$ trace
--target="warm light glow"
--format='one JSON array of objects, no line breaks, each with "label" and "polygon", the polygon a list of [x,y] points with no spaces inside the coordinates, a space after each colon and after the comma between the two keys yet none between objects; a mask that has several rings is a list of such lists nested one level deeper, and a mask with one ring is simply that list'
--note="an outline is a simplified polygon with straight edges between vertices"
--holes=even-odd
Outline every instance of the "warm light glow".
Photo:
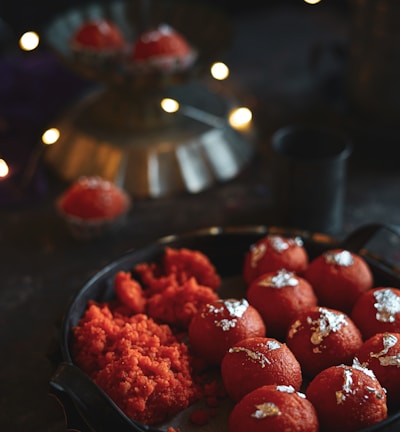
[{"label": "warm light glow", "polygon": [[37,33],[32,31],[31,31],[24,33],[21,37],[19,41],[19,45],[22,50],[27,51],[31,51],[37,48],[39,44],[40,39]]},{"label": "warm light glow", "polygon": [[320,3],[321,0],[304,0],[305,3],[313,5]]},{"label": "warm light glow", "polygon": [[250,109],[246,107],[235,108],[230,114],[229,117],[229,124],[235,129],[247,129],[249,126],[251,122],[252,118],[252,113]]},{"label": "warm light glow", "polygon": [[56,128],[50,128],[44,132],[42,136],[42,140],[43,144],[47,145],[51,145],[58,141],[58,140],[60,136],[60,131]]},{"label": "warm light glow", "polygon": [[7,177],[7,176],[9,173],[9,169],[8,165],[5,160],[0,158],[0,179],[3,178]]},{"label": "warm light glow", "polygon": [[164,98],[161,102],[161,106],[164,111],[170,113],[174,113],[178,111],[179,109],[179,104],[176,100],[169,98]]},{"label": "warm light glow", "polygon": [[224,80],[228,78],[230,72],[228,66],[225,64],[221,62],[215,62],[211,67],[210,72],[214,79],[219,80]]}]

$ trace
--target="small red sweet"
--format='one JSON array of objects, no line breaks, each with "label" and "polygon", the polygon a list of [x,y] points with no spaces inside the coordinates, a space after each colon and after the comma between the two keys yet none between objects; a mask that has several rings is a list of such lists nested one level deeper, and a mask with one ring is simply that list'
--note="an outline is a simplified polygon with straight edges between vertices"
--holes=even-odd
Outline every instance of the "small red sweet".
[{"label": "small red sweet", "polygon": [[289,329],[286,343],[298,360],[302,368],[304,375],[311,378],[324,369],[337,364],[347,364],[351,363],[356,353],[363,343],[361,333],[350,318],[340,311],[317,306],[310,309],[299,314],[298,318],[293,322]]},{"label": "small red sweet", "polygon": [[367,340],[360,349],[357,354],[357,358],[362,365],[372,370],[380,383],[384,387],[387,392],[387,398],[388,406],[393,407],[399,406],[400,400],[400,375],[399,371],[400,365],[400,333],[378,333]]},{"label": "small red sweet", "polygon": [[121,49],[125,47],[126,43],[125,39],[122,33],[116,25],[108,20],[104,19],[99,19],[97,20],[93,20],[86,22],[80,27],[78,29],[71,39],[72,48],[86,48],[95,50]]},{"label": "small red sweet", "polygon": [[74,217],[83,220],[108,220],[113,219],[123,214],[129,206],[130,200],[126,193],[113,183],[97,176],[91,177],[81,177],[70,186],[61,197],[58,203],[61,211],[66,215]]},{"label": "small red sweet", "polygon": [[258,388],[249,393],[235,405],[229,416],[229,432],[281,432],[285,431],[296,432],[319,432],[319,424],[316,411],[311,403],[303,393],[297,392],[292,386],[272,385],[266,385]]},{"label": "small red sweet", "polygon": [[265,273],[285,269],[301,275],[308,266],[308,256],[300,237],[288,238],[278,235],[267,235],[259,240],[251,246],[249,250],[246,254],[244,262],[243,275],[245,281],[248,285],[258,277]]},{"label": "small red sweet", "polygon": [[303,276],[310,282],[321,305],[342,311],[349,314],[357,298],[364,292],[373,287],[373,276],[367,262],[358,254],[342,249],[332,249],[325,252],[311,261]]},{"label": "small red sweet", "polygon": [[249,304],[246,299],[219,299],[205,305],[195,314],[190,323],[188,333],[190,345],[195,354],[210,364],[219,365],[228,349],[236,343],[246,338],[259,336],[264,337],[266,332],[265,325],[261,316],[256,309]]},{"label": "small red sweet", "polygon": [[168,56],[186,56],[191,52],[191,48],[184,37],[170,26],[163,24],[157,28],[144,32],[137,40],[133,47],[132,56],[133,60],[140,61],[146,60],[150,58]]},{"label": "small red sweet", "polygon": [[302,374],[301,367],[294,355],[286,345],[273,338],[263,337],[254,337],[245,339],[233,345],[226,353],[221,364],[221,373],[226,390],[228,394],[233,401],[237,402],[245,395],[263,385],[271,385],[271,384],[292,386],[298,392],[302,383]]},{"label": "small red sweet", "polygon": [[320,372],[310,383],[306,391],[306,396],[316,409],[321,429],[325,432],[353,432],[378,423],[386,419],[388,414],[385,391],[371,370],[360,366],[355,362],[352,366],[346,365],[338,365],[330,367]]},{"label": "small red sweet", "polygon": [[360,330],[365,340],[377,333],[391,332],[400,333],[400,289],[392,287],[376,287],[363,293],[357,300],[351,312],[351,317]]},{"label": "small red sweet", "polygon": [[254,280],[250,285],[247,291],[247,298],[250,304],[254,306],[261,314],[268,329],[268,335],[281,340],[285,340],[289,325],[296,319],[299,313],[317,305],[317,299],[311,286],[305,279],[295,274],[284,269],[276,271],[263,274]]}]

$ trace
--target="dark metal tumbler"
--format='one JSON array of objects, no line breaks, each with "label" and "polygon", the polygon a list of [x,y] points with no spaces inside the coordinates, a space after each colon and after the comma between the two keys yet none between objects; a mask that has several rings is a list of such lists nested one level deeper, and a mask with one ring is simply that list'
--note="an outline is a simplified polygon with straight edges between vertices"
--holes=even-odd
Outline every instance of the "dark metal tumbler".
[{"label": "dark metal tumbler", "polygon": [[339,234],[343,228],[343,221],[347,172],[347,162],[352,150],[352,146],[350,140],[336,131],[312,126],[288,126],[278,130],[273,134],[271,143],[274,157],[273,166],[274,173],[273,177],[274,203],[279,225],[335,235]]}]

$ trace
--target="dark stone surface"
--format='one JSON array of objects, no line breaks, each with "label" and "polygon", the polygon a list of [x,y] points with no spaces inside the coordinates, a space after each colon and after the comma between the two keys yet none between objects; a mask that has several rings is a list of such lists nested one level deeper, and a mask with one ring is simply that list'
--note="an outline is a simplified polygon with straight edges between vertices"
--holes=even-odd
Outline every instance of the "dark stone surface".
[{"label": "dark stone surface", "polygon": [[[305,121],[334,125],[352,133],[349,116],[344,105],[341,85],[345,63],[328,49],[318,59],[318,74],[310,72],[310,55],[315,45],[346,44],[348,22],[342,15],[334,13],[327,8],[312,9],[281,7],[264,14],[243,15],[237,25],[237,36],[226,60],[232,67],[233,79],[240,83],[251,103],[260,132],[257,142],[257,153],[252,162],[237,178],[196,195],[183,194],[169,198],[135,200],[127,219],[119,229],[98,239],[80,243],[71,237],[55,211],[54,200],[67,185],[44,167],[40,173],[46,183],[44,192],[31,199],[22,200],[18,205],[4,204],[0,210],[0,347],[0,427],[2,431],[23,432],[43,431],[61,432],[66,430],[63,412],[57,401],[49,395],[48,383],[57,361],[57,341],[60,322],[70,297],[92,275],[103,266],[125,252],[168,234],[185,232],[214,225],[280,225],[274,216],[271,198],[269,136],[276,128],[287,123]],[[397,162],[393,163],[394,147],[382,145],[378,139],[368,146],[354,132],[355,149],[348,180],[344,229],[340,236],[345,236],[356,228],[369,223],[400,224],[400,173]],[[400,248],[398,240],[394,247]]]}]

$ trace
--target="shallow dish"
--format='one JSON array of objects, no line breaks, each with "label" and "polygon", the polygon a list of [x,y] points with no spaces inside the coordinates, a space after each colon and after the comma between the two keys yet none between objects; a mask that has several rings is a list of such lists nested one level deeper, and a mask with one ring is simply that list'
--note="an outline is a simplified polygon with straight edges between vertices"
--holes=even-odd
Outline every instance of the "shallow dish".
[{"label": "shallow dish", "polygon": [[[324,234],[273,227],[261,226],[237,227],[213,227],[178,236],[174,235],[163,238],[143,248],[130,251],[105,267],[94,276],[76,293],[66,311],[61,330],[61,351],[63,360],[54,374],[50,382],[51,393],[57,397],[65,409],[68,425],[83,432],[90,431],[98,432],[116,430],[124,432],[141,431],[153,432],[166,430],[169,425],[180,427],[182,431],[221,432],[227,431],[227,418],[229,411],[229,406],[207,426],[191,426],[186,411],[172,420],[167,425],[156,428],[138,423],[124,415],[105,393],[100,390],[73,362],[70,348],[71,328],[76,325],[86,309],[88,299],[102,302],[110,300],[114,297],[113,278],[118,270],[130,271],[137,263],[157,261],[162,255],[165,247],[196,249],[207,255],[221,276],[223,283],[220,293],[222,297],[244,295],[244,283],[241,276],[244,256],[251,244],[267,234],[277,234],[285,236],[300,236],[311,259],[332,247],[342,247],[360,254],[368,261],[375,278],[375,285],[400,287],[400,268],[388,262],[367,249],[368,242],[380,232],[385,230],[399,239],[400,235],[395,228],[376,224],[361,227],[341,242]],[[391,412],[388,419],[362,431],[367,432],[377,431],[386,432],[399,430],[400,411]]]}]

